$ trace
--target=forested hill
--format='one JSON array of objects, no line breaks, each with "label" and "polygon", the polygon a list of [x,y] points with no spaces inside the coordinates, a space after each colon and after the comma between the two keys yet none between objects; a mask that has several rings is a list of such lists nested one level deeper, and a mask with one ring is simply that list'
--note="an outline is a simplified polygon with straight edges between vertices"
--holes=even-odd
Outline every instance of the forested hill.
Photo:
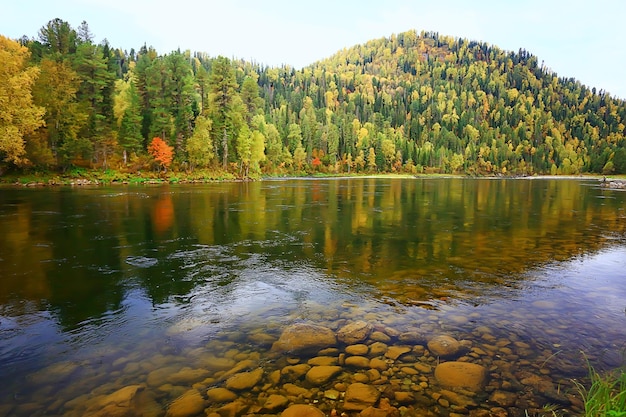
[{"label": "forested hill", "polygon": [[76,165],[132,171],[150,169],[228,171],[234,175],[311,173],[388,172],[420,173],[425,172],[522,175],[535,174],[626,173],[626,102],[552,72],[527,51],[509,52],[484,43],[411,31],[352,47],[301,70],[285,66],[277,68],[198,53],[176,51],[162,55],[152,48],[124,51],[106,43],[94,44],[86,22],[76,29],[58,18],[43,26],[36,38],[13,41],[0,36],[0,67],[9,77],[0,81],[0,114],[0,128],[9,133],[0,144],[1,168],[32,168],[65,169]]},{"label": "forested hill", "polygon": [[[278,84],[276,70],[266,70],[260,80],[272,108],[286,104],[302,117],[301,108],[325,109],[323,116],[340,129],[339,155],[358,156],[362,150],[367,160],[368,148],[373,147],[379,160],[376,165],[388,170],[411,161],[421,169],[431,168],[444,172],[464,171],[470,173],[548,173],[571,174],[583,172],[626,172],[625,127],[626,103],[596,88],[588,88],[572,78],[559,77],[528,51],[508,52],[485,43],[451,38],[432,33],[410,31],[346,49],[300,72],[281,74]],[[312,148],[320,147],[314,142]]]}]

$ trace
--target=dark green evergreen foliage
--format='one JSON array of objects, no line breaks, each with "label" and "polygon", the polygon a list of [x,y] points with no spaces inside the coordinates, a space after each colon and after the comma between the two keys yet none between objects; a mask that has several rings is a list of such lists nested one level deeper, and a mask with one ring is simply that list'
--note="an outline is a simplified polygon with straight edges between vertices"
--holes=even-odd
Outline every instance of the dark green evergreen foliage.
[{"label": "dark green evergreen foliage", "polygon": [[75,30],[66,22],[58,18],[57,18],[50,21],[39,30],[39,41],[42,48],[42,54],[48,55],[52,55],[60,59],[64,58],[76,53],[76,51],[78,36]]},{"label": "dark green evergreen foliage", "polygon": [[221,145],[218,146],[223,168],[226,168],[229,161],[229,149],[233,149],[233,141],[237,136],[240,123],[237,119],[237,102],[240,99],[237,93],[239,86],[236,79],[234,69],[229,59],[222,57],[218,57],[213,63],[210,77],[208,81],[209,89],[209,102],[210,116],[213,123],[213,143]]},{"label": "dark green evergreen foliage", "polygon": [[[65,22],[55,18],[40,30],[38,40],[22,40],[31,50],[34,65],[44,58],[70,63],[80,83],[75,100],[85,118],[77,138],[49,141],[67,150],[66,161],[82,155],[100,164],[108,153],[143,152],[152,137],[159,136],[175,147],[177,161],[186,161],[185,141],[193,134],[195,118],[201,113],[211,119],[211,143],[215,146],[213,166],[237,166],[243,157],[237,153],[236,141],[242,128],[263,131],[266,158],[260,165],[267,171],[296,169],[293,158],[297,149],[299,168],[321,170],[332,172],[376,171],[435,172],[465,172],[471,174],[576,174],[585,172],[626,173],[626,102],[584,85],[572,78],[560,77],[526,50],[505,51],[485,43],[441,36],[437,33],[410,31],[349,48],[300,70],[287,66],[277,68],[198,53],[176,51],[162,56],[146,45],[129,53],[111,48],[107,41],[95,46],[86,22],[76,31]],[[119,126],[113,121],[114,79],[133,79],[132,104],[126,109]],[[255,116],[262,116],[266,122],[261,126]]]},{"label": "dark green evergreen foliage", "polygon": [[129,99],[129,104],[124,113],[121,121],[118,135],[120,144],[126,154],[139,152],[143,147],[143,138],[141,132],[142,123],[140,98],[134,82],[131,82],[128,92],[130,100]]}]

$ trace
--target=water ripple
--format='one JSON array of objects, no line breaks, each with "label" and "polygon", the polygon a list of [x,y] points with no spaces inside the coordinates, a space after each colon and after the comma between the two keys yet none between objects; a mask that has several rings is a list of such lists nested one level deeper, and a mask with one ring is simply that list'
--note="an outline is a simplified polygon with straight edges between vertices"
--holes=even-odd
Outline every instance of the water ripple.
[{"label": "water ripple", "polygon": [[125,259],[127,264],[137,267],[142,268],[147,268],[155,266],[158,262],[158,260],[154,258],[147,257],[141,256],[130,256]]}]

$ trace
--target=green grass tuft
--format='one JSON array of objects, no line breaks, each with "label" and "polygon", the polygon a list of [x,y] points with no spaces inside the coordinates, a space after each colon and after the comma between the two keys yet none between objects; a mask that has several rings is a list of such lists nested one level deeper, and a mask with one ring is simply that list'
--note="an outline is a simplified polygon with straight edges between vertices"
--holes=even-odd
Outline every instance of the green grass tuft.
[{"label": "green grass tuft", "polygon": [[626,370],[622,369],[601,375],[589,365],[590,375],[590,386],[587,387],[578,382],[576,384],[581,395],[584,401],[585,411],[584,417],[626,417]]}]

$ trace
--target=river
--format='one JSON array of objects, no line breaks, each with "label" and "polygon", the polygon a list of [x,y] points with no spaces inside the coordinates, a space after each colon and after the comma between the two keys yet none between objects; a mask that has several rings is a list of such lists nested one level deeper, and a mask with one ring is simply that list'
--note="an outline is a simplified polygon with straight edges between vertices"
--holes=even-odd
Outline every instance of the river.
[{"label": "river", "polygon": [[[531,415],[554,410],[562,414],[580,415],[582,404],[574,381],[585,383],[589,364],[603,372],[623,366],[626,346],[626,191],[602,187],[595,179],[576,179],[345,178],[341,179],[298,179],[186,185],[23,188],[1,188],[0,205],[0,416],[171,415],[278,415],[292,404],[309,404],[329,415],[334,412],[358,415],[350,390],[357,386],[374,387],[370,405],[411,415]],[[329,330],[336,339],[316,349],[278,349],[285,332],[300,325],[313,325],[317,332]],[[435,371],[444,362],[479,364],[485,376],[477,385],[453,386]],[[319,366],[335,367],[330,377],[315,381],[308,373]],[[430,342],[444,336],[457,350],[446,354]],[[233,375],[247,380],[243,386],[234,385]]]}]

